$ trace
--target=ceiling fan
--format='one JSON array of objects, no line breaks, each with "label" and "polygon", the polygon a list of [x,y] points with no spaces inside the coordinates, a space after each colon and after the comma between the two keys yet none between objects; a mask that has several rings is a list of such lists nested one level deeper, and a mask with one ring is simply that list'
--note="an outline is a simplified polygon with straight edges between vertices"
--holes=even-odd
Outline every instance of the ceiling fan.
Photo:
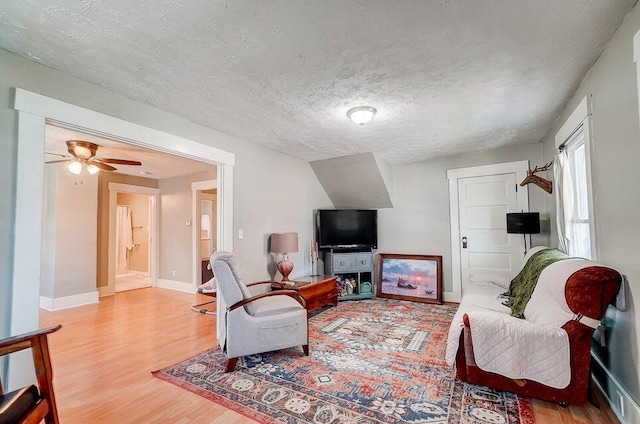
[{"label": "ceiling fan", "polygon": [[69,171],[75,174],[79,174],[82,170],[83,165],[86,165],[87,171],[91,174],[96,174],[99,170],[108,171],[114,171],[118,169],[108,164],[139,166],[143,164],[138,161],[110,158],[97,158],[95,156],[99,147],[97,144],[86,141],[78,140],[67,140],[66,143],[68,152],[72,155],[72,157],[55,153],[46,153],[52,155],[64,157],[64,159],[47,162],[50,163],[71,162],[68,167]]}]

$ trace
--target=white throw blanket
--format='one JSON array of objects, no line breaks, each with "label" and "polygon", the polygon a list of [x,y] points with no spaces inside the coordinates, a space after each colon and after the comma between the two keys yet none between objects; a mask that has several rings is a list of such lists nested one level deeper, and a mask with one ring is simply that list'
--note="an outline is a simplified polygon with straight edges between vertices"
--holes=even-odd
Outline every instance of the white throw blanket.
[{"label": "white throw blanket", "polygon": [[490,283],[474,284],[466,288],[462,301],[450,327],[447,345],[446,360],[449,365],[453,365],[458,348],[460,335],[463,328],[463,315],[468,314],[476,364],[484,371],[491,372],[515,379],[524,379],[538,382],[554,388],[561,389],[569,386],[571,375],[569,337],[561,327],[575,316],[566,303],[564,295],[564,286],[568,278],[577,270],[597,264],[586,260],[577,258],[564,260],[551,264],[541,273],[536,287],[524,313],[524,320],[511,317],[509,308],[501,304],[505,300],[499,296],[505,289]]},{"label": "white throw blanket", "polygon": [[446,362],[450,365],[454,364],[459,342],[460,335],[463,329],[463,315],[475,312],[495,311],[501,314],[510,314],[510,309],[502,304],[504,300],[500,295],[506,291],[504,288],[488,282],[470,284],[465,289],[464,295],[457,311],[453,319],[449,329],[446,353]]}]

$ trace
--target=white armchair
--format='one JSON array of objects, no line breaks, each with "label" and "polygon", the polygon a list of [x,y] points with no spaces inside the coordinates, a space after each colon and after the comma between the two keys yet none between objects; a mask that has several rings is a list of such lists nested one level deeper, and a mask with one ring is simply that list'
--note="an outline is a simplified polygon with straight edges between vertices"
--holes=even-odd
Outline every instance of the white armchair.
[{"label": "white armchair", "polygon": [[306,300],[296,290],[280,290],[273,292],[269,291],[271,281],[255,283],[246,285],[240,279],[237,258],[229,252],[215,252],[210,260],[218,285],[218,335],[221,348],[228,357],[226,373],[234,370],[239,357],[297,346],[302,346],[305,356],[309,354]]}]

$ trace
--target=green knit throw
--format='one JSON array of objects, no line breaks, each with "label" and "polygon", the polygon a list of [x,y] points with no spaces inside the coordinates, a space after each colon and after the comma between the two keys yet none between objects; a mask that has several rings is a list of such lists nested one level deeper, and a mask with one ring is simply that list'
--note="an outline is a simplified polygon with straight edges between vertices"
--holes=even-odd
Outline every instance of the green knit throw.
[{"label": "green knit throw", "polygon": [[529,301],[538,281],[541,272],[549,265],[560,260],[570,258],[567,254],[557,249],[544,249],[532,255],[518,275],[512,280],[508,291],[502,294],[508,299],[502,304],[511,308],[511,315],[517,318],[524,318],[524,311],[526,306]]}]

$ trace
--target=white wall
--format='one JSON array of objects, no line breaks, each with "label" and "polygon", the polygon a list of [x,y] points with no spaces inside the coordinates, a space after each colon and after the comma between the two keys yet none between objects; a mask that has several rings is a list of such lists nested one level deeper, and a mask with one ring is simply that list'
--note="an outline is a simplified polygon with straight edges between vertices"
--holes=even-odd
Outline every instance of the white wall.
[{"label": "white wall", "polygon": [[[640,235],[640,195],[638,169],[640,158],[640,135],[636,70],[633,60],[633,36],[640,28],[640,9],[637,5],[626,18],[600,57],[585,77],[577,91],[544,140],[545,160],[551,160],[554,154],[554,136],[576,106],[585,96],[592,95],[592,173],[598,259],[601,263],[614,267],[627,276],[629,283],[627,294],[628,311],[623,312],[610,308],[607,316],[608,326],[612,327],[608,332],[608,348],[598,350],[598,355],[636,401],[640,401],[639,333],[640,317],[636,312],[636,300],[640,298],[640,266],[638,242]],[[555,215],[554,198],[548,197],[549,212]],[[555,221],[553,227],[553,244],[557,245]]]},{"label": "white wall", "polygon": [[[487,150],[403,165],[393,166],[394,201],[395,209],[379,209],[378,214],[378,224],[379,230],[378,253],[397,253],[439,255],[443,255],[443,291],[453,291],[450,228],[449,197],[449,184],[446,173],[447,169],[452,169],[523,160],[529,160],[532,166],[542,164],[542,146],[538,143]],[[545,200],[549,195],[540,188],[531,186],[529,190],[530,211],[540,211],[542,220],[547,217]],[[534,245],[543,245],[548,243],[547,234],[542,234],[532,241]]]},{"label": "white wall", "polygon": [[[198,224],[191,221],[189,226],[185,225],[187,220],[192,221],[192,195],[191,182],[211,180],[216,179],[216,170],[213,166],[211,171],[184,176],[159,180],[158,185],[160,192],[160,261],[159,278],[189,283],[193,281],[192,277],[194,256],[192,249],[193,226]],[[176,275],[171,274],[175,271]]]},{"label": "white wall", "polygon": [[[234,207],[245,212],[235,221],[235,237],[234,248],[243,254],[243,278],[247,281],[261,280],[273,277],[276,272],[274,258],[268,252],[268,237],[274,232],[298,232],[299,244],[299,252],[288,255],[295,265],[291,278],[311,274],[311,266],[309,249],[314,235],[314,209],[334,207],[312,170],[309,164],[302,161],[282,162],[281,155],[271,152],[263,154],[252,154],[237,159],[238,168],[253,169],[252,173],[235,174],[237,184],[253,189],[243,197],[235,196]],[[244,236],[242,240],[237,239],[238,229],[243,229]],[[269,264],[269,269],[265,269],[265,263]]]},{"label": "white wall", "polygon": [[45,166],[45,197],[43,223],[41,261],[41,278],[40,295],[51,299],[96,292],[97,230],[96,225],[97,201],[97,175],[82,174],[78,175],[71,174],[67,169],[65,163],[60,163]]}]

